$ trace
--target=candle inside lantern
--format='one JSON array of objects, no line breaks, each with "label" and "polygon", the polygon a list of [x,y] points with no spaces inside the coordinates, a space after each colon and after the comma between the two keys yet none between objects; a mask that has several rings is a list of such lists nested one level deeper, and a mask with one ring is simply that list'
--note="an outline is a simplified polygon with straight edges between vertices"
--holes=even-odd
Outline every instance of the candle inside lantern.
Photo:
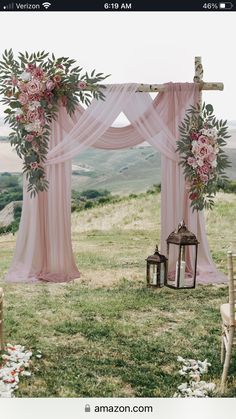
[{"label": "candle inside lantern", "polygon": [[[180,270],[179,285],[180,287],[184,287],[185,285],[185,274],[186,262],[182,260],[180,266]],[[179,264],[177,260],[176,265],[175,282],[175,283],[177,287],[178,271]]]},{"label": "candle inside lantern", "polygon": [[160,285],[164,285],[164,281],[165,275],[164,266],[165,265],[161,264],[160,275]]},{"label": "candle inside lantern", "polygon": [[157,285],[157,266],[155,265],[153,266],[153,270],[152,281],[153,285]]}]

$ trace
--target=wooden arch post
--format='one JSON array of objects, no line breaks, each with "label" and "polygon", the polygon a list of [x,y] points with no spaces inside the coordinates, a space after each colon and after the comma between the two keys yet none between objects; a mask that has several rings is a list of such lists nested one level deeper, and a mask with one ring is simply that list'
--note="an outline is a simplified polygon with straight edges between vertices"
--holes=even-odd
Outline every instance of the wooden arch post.
[{"label": "wooden arch post", "polygon": [[203,80],[203,71],[202,60],[200,56],[196,56],[195,59],[195,69],[194,80],[193,78],[194,83],[200,84],[199,85],[200,89],[199,90],[199,102],[200,108],[202,105],[202,88],[204,83]]}]

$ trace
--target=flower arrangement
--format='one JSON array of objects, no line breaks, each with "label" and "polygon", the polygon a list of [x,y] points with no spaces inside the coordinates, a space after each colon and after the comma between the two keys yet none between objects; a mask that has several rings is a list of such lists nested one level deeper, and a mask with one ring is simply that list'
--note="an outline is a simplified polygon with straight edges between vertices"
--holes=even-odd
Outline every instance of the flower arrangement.
[{"label": "flower arrangement", "polygon": [[[25,350],[24,346],[18,345],[12,345],[8,343],[4,352],[0,357],[0,397],[13,397],[13,392],[18,389],[18,386],[21,376],[30,377],[31,375],[29,369],[31,361],[32,353],[33,352]],[[41,359],[41,352],[37,351],[36,357]]]},{"label": "flower arrangement", "polygon": [[181,138],[177,142],[177,151],[180,155],[180,164],[183,168],[192,209],[197,211],[206,208],[212,209],[214,204],[214,199],[218,186],[222,186],[228,179],[225,173],[225,169],[230,166],[229,160],[222,147],[226,145],[226,139],[231,137],[228,134],[227,121],[217,120],[213,113],[213,107],[209,104],[207,105],[203,104],[202,109],[199,105],[196,107],[192,107],[188,110],[184,119],[179,128]]},{"label": "flower arrangement", "polygon": [[102,91],[106,86],[96,84],[108,77],[101,73],[96,73],[94,69],[89,77],[86,71],[83,75],[81,66],[74,66],[75,60],[64,57],[58,58],[43,51],[29,55],[28,52],[20,53],[15,60],[13,50],[5,51],[0,62],[0,94],[4,95],[1,101],[7,107],[5,111],[6,115],[5,122],[9,124],[13,131],[9,136],[11,145],[15,146],[16,152],[23,161],[23,170],[28,180],[28,189],[33,197],[40,191],[48,189],[48,182],[45,175],[44,164],[47,155],[51,121],[57,117],[58,110],[60,105],[65,106],[71,116],[79,102],[89,105],[92,98],[105,99]]},{"label": "flower arrangement", "polygon": [[213,383],[208,383],[200,379],[202,374],[207,374],[208,368],[211,364],[207,360],[202,361],[191,359],[185,359],[178,355],[177,360],[178,362],[182,363],[182,367],[179,371],[180,376],[184,376],[187,381],[178,386],[178,390],[173,396],[178,398],[183,397],[192,397],[199,398],[212,396],[216,389],[216,385]]}]

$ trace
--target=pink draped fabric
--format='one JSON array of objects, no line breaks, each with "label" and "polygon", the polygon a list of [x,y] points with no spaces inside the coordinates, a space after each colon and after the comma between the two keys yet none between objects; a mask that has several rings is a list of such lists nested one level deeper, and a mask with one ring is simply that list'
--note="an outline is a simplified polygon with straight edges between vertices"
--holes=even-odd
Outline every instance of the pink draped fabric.
[{"label": "pink draped fabric", "polygon": [[[22,216],[13,261],[7,276],[8,282],[19,282],[43,280],[51,282],[64,282],[79,277],[79,272],[75,264],[71,243],[70,204],[71,182],[71,158],[87,148],[92,147],[103,149],[118,149],[132,147],[146,141],[162,153],[161,232],[161,251],[166,254],[166,238],[176,227],[183,218],[189,228],[196,234],[200,243],[198,263],[198,283],[208,283],[225,282],[225,277],[218,273],[211,258],[206,236],[203,212],[193,213],[190,207],[183,174],[178,162],[178,156],[175,151],[178,134],[178,125],[183,118],[187,108],[198,100],[198,87],[194,84],[185,83],[179,84],[167,83],[164,90],[153,101],[149,93],[136,93],[137,85],[133,84],[109,85],[105,92],[105,101],[93,100],[92,104],[85,110],[79,105],[71,118],[67,113],[65,109],[61,106],[57,121],[53,121],[46,169],[50,187],[48,192],[40,193],[35,199],[31,199],[26,191],[27,187],[24,182],[24,199]],[[110,127],[122,111],[130,121],[130,125],[120,128]],[[189,271],[193,269],[193,255],[191,251],[187,256],[187,260]],[[175,256],[170,261],[170,266],[174,266]]]}]

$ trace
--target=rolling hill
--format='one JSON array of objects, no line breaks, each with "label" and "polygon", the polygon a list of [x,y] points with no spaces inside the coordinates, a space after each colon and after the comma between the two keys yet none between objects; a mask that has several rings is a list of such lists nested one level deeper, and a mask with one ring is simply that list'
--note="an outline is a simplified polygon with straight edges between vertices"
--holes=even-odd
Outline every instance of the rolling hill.
[{"label": "rolling hill", "polygon": [[[151,147],[141,147],[119,151],[107,151],[92,149],[87,150],[79,155],[73,162],[73,167],[76,168],[76,165],[86,167],[86,171],[83,169],[74,170],[72,176],[72,188],[79,191],[90,189],[106,189],[114,193],[124,194],[142,192],[146,190],[154,184],[161,184],[161,155]],[[231,180],[236,180],[236,149],[226,149],[232,163],[232,167],[227,170],[227,174]]]}]

